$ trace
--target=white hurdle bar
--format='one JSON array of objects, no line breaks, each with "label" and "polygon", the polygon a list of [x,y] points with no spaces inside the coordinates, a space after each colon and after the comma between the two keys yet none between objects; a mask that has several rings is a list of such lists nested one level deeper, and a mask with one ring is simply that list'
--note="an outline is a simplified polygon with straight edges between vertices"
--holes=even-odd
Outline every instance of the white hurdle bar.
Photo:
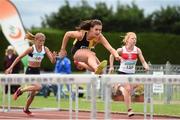
[{"label": "white hurdle bar", "polygon": [[153,101],[152,94],[153,96],[152,86],[154,83],[159,84],[157,83],[166,84],[180,84],[180,75],[102,75],[101,78],[105,83],[104,82],[105,88],[105,115],[105,119],[110,119],[110,105],[111,85],[116,83],[120,83],[125,84],[123,83],[136,84],[143,84],[145,85],[144,98],[144,119],[147,119],[147,104],[149,101],[147,100],[150,100],[150,119],[153,119]]},{"label": "white hurdle bar", "polygon": [[[68,74],[70,75],[62,74],[48,74],[34,75],[14,74],[10,74],[6,75],[4,74],[0,74],[0,84],[4,85],[7,84],[30,84],[34,83],[47,84],[49,83],[54,84],[78,84],[89,83],[92,85],[91,100],[91,118],[94,119],[96,118],[96,90],[95,92],[96,86],[96,82],[98,78],[104,82],[105,82],[105,89],[106,93],[105,100],[105,119],[110,119],[110,102],[111,88],[111,84],[118,83],[122,83],[122,84],[126,83],[133,84],[139,84],[152,85],[153,83],[170,84],[180,84],[180,75],[103,75],[75,74]],[[70,119],[72,119],[72,105],[70,105]],[[153,116],[153,110],[151,110],[150,113],[151,115],[151,119]],[[78,113],[78,106],[76,106],[76,113]],[[144,108],[145,115],[146,113],[145,109]],[[146,98],[144,104],[146,101],[147,103]],[[146,119],[146,115],[144,116]],[[72,103],[72,101],[69,102]],[[78,103],[77,100],[76,103]],[[153,104],[152,101],[151,104]],[[75,116],[78,117],[78,115]],[[4,109],[4,104],[3,107]]]},{"label": "white hurdle bar", "polygon": [[[5,105],[4,107],[5,101],[5,96],[4,87],[7,84],[34,84],[32,83],[46,84],[50,83],[51,84],[70,84],[70,86],[73,84],[82,84],[87,83],[85,84],[90,84],[92,85],[91,100],[91,119],[95,119],[96,117],[96,97],[95,84],[98,76],[94,75],[90,75],[72,74],[46,74],[34,75],[16,74],[10,74],[6,75],[4,74],[0,74],[0,85],[2,85],[3,87],[3,103],[2,101],[3,113],[5,110]],[[72,96],[70,91],[69,103],[70,104],[69,109],[69,118],[72,119]],[[78,114],[78,91],[76,91],[76,96],[75,100],[76,104],[75,108],[76,118],[77,120]],[[10,111],[10,102],[8,102],[8,110],[6,111]],[[8,101],[10,101],[10,97],[8,97]],[[78,89],[78,86],[75,88]],[[10,96],[10,94],[7,95]],[[71,87],[69,88],[72,89]],[[71,91],[73,90],[69,90]]]}]

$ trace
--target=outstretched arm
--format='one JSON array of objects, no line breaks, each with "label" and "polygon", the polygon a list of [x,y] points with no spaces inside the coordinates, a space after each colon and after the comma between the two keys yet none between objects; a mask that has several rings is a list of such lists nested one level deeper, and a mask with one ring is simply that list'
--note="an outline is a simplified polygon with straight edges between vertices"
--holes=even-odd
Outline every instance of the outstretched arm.
[{"label": "outstretched arm", "polygon": [[110,74],[114,72],[114,64],[113,66],[114,62],[114,56],[111,54],[110,53],[109,59],[110,67],[109,68],[109,72],[108,73]]},{"label": "outstretched arm", "polygon": [[59,54],[61,54],[59,55],[63,57],[66,56],[67,52],[66,51],[66,47],[68,42],[70,38],[81,38],[82,34],[80,31],[69,31],[67,32],[66,32],[63,38],[61,47],[60,52]]},{"label": "outstretched arm", "polygon": [[[111,54],[109,57],[110,68],[109,69],[109,73],[113,73],[114,71],[114,56]],[[118,54],[121,54],[122,48],[118,48],[117,50]]]},{"label": "outstretched arm", "polygon": [[8,69],[6,69],[5,74],[7,74],[11,73],[15,65],[25,56],[30,53],[31,53],[32,49],[32,47],[29,47],[26,51],[17,57]]},{"label": "outstretched arm", "polygon": [[121,58],[118,54],[116,50],[113,48],[112,47],[104,36],[101,34],[100,39],[100,43],[103,44],[103,45],[114,57],[118,62],[119,60],[120,62]]}]

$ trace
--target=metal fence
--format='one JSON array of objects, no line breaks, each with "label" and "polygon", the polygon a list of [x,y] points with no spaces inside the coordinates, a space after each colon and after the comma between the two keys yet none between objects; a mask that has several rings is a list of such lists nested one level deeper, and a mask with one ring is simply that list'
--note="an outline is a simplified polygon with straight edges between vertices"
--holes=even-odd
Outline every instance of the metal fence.
[{"label": "metal fence", "polygon": [[[166,64],[151,64],[149,61],[148,63],[150,67],[150,72],[149,70],[148,74],[153,74],[153,72],[163,72],[163,74],[172,75],[176,75],[180,74],[180,65],[176,65],[170,64],[171,63],[167,61]],[[137,64],[136,69],[136,74],[147,74],[146,71],[145,72],[143,66],[138,66]],[[117,72],[119,67],[119,65],[114,65],[114,69],[116,73]],[[108,65],[106,69],[105,68],[105,73],[108,73],[109,67]]]}]

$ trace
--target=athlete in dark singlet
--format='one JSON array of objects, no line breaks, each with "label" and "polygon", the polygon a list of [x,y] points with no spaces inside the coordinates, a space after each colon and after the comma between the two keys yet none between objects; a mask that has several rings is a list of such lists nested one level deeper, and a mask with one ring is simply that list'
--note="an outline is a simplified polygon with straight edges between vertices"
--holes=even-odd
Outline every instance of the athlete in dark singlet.
[{"label": "athlete in dark singlet", "polygon": [[74,31],[70,31],[66,32],[64,36],[59,54],[62,57],[66,55],[67,54],[66,50],[66,46],[70,38],[72,38],[76,39],[74,43],[74,45],[72,49],[72,53],[74,54],[73,58],[76,65],[86,69],[90,71],[95,72],[95,74],[101,74],[104,67],[105,68],[107,64],[107,61],[105,60],[104,59],[101,63],[99,60],[96,56],[95,52],[92,51],[96,44],[100,43],[101,44],[114,56],[116,60],[120,60],[120,57],[115,49],[113,48],[112,47],[107,40],[103,35],[101,32],[102,32],[102,24],[100,20],[94,19],[93,20],[89,20],[83,21],[76,29],[78,30]]}]

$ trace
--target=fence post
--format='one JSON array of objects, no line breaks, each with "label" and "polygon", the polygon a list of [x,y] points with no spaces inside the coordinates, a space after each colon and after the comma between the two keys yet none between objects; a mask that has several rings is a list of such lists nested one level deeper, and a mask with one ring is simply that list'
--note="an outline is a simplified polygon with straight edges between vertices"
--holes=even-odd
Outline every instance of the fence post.
[{"label": "fence post", "polygon": [[152,74],[153,73],[152,64],[151,65],[150,61],[148,61],[149,69],[149,71],[147,71],[147,74]]},{"label": "fence post", "polygon": [[170,71],[171,65],[169,61],[168,61],[167,60],[165,67],[165,74],[170,74],[172,72]]},{"label": "fence post", "polygon": [[[166,84],[165,87],[165,104],[170,104],[171,99],[172,95],[172,85]],[[171,65],[169,61],[167,61],[165,67],[165,74],[171,74]]]}]

